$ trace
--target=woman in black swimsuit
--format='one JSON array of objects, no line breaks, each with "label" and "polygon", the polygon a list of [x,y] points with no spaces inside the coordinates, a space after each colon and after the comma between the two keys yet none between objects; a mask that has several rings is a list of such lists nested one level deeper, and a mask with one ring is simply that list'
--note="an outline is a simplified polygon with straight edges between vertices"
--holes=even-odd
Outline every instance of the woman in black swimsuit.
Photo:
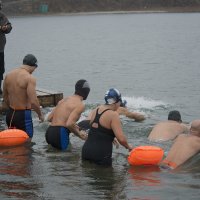
[{"label": "woman in black swimsuit", "polygon": [[91,116],[90,125],[90,130],[88,136],[88,138],[84,144],[82,150],[82,159],[91,161],[101,165],[112,165],[112,144],[115,137],[116,137],[120,144],[129,150],[132,150],[132,146],[129,145],[125,136],[122,130],[121,123],[119,115],[116,111],[119,107],[121,103],[121,95],[117,89],[111,88],[105,95],[105,105],[101,105],[94,109]]}]

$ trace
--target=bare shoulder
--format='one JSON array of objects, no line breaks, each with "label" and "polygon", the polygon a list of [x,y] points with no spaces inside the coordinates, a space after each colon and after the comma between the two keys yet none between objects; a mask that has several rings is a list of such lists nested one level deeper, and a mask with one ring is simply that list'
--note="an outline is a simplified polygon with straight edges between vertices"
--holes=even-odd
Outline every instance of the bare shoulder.
[{"label": "bare shoulder", "polygon": [[35,77],[34,77],[31,75],[26,75],[24,78],[24,82],[23,79],[21,83],[24,85],[25,83],[28,87],[29,88],[33,89],[34,88],[36,87],[36,81]]},{"label": "bare shoulder", "polygon": [[116,111],[109,110],[108,113],[108,114],[111,119],[111,120],[120,119],[118,112]]},{"label": "bare shoulder", "polygon": [[27,74],[26,78],[31,82],[34,83],[36,83],[36,78],[30,74]]},{"label": "bare shoulder", "polygon": [[157,128],[160,127],[158,128],[165,126],[169,124],[169,122],[167,121],[161,121],[163,122],[159,122],[153,126],[155,127],[153,128]]},{"label": "bare shoulder", "polygon": [[127,111],[127,108],[121,107],[120,106],[117,110],[117,111],[119,114],[124,113],[128,112]]},{"label": "bare shoulder", "polygon": [[76,102],[76,104],[74,104],[74,106],[75,110],[79,112],[83,112],[85,108],[85,105],[82,101],[78,102],[80,101]]}]

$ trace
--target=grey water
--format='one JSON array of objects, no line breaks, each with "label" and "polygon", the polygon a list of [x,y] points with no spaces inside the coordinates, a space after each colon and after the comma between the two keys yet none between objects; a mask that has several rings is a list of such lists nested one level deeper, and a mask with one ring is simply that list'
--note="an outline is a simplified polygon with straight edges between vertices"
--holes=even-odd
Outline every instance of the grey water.
[{"label": "grey water", "polygon": [[[33,75],[37,78],[37,87],[55,91],[61,91],[65,96],[70,95],[74,92],[74,85],[77,80],[82,78],[87,79],[91,87],[91,93],[85,103],[86,109],[81,118],[87,115],[89,111],[100,103],[104,103],[104,94],[110,87],[116,87],[122,94],[123,98],[127,100],[129,109],[135,111],[143,113],[147,118],[144,122],[138,123],[124,117],[121,117],[124,132],[132,146],[151,144],[146,138],[155,123],[166,119],[169,111],[175,109],[180,111],[183,121],[188,124],[193,120],[199,118],[200,95],[199,91],[200,63],[200,13],[181,13],[177,14],[159,13],[149,14],[112,14],[43,16],[9,17],[14,29],[7,37],[7,43],[5,53],[6,73],[12,69],[21,65],[23,57],[28,53],[33,53],[38,59],[39,66]],[[157,167],[134,167],[129,165],[127,161],[128,152],[121,146],[119,149],[113,148],[113,167],[105,168],[81,161],[81,148],[84,142],[70,135],[71,147],[66,153],[49,149],[45,140],[45,131],[49,123],[39,123],[34,113],[34,134],[31,145],[4,149],[0,149],[0,199],[41,199],[45,200],[60,199],[72,200],[77,199],[130,199],[145,200],[186,199],[199,199],[200,159],[199,155],[178,170],[172,171],[161,170]],[[152,144],[162,147],[166,154],[171,146],[171,142]],[[1,129],[5,129],[5,115],[0,115]],[[43,108],[43,112],[48,115],[52,108]]]}]

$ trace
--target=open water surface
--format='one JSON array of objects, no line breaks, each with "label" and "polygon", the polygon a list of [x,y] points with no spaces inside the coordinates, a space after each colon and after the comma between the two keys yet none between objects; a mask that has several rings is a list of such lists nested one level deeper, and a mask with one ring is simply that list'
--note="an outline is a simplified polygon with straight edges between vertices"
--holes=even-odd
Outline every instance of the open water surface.
[{"label": "open water surface", "polygon": [[[32,53],[37,57],[39,66],[34,75],[37,79],[37,87],[63,92],[65,96],[74,93],[74,84],[78,79],[85,78],[90,82],[91,92],[86,102],[86,110],[82,118],[93,108],[103,101],[105,91],[112,87],[117,87],[128,102],[128,109],[144,113],[147,118],[144,122],[138,123],[124,117],[121,117],[124,131],[130,143],[135,146],[150,144],[146,138],[155,123],[167,119],[168,112],[173,109],[180,110],[184,123],[189,123],[193,120],[199,118],[200,95],[199,91],[200,63],[200,14],[178,14],[156,13],[152,14],[110,14],[88,15],[57,16],[15,17],[9,18],[13,26],[13,30],[7,37],[7,42],[5,54],[6,72],[20,65],[25,54]],[[0,199],[40,199],[44,200],[61,199],[71,200],[78,199],[132,199],[136,200],[199,199],[200,191],[200,159],[199,154],[180,169],[172,171],[161,170],[156,167],[134,167],[129,165],[126,158],[128,153],[122,146],[117,150],[114,146],[112,168],[103,168],[81,160],[81,148],[84,142],[75,137],[71,136],[71,148],[65,152],[56,151],[48,148],[45,139],[45,131],[49,123],[40,123],[34,114],[34,134],[31,145],[5,149],[0,149]],[[172,142],[167,142],[162,144],[154,144],[162,147],[167,154]],[[0,116],[1,129],[5,129],[5,116]],[[42,108],[47,116],[52,108]]]}]

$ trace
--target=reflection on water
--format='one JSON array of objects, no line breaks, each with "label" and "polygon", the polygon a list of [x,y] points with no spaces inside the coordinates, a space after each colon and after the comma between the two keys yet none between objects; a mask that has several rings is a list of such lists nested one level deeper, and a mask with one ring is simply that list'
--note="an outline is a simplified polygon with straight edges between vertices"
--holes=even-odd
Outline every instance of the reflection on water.
[{"label": "reflection on water", "polygon": [[1,173],[5,173],[10,175],[19,176],[23,176],[23,177],[31,175],[30,174],[30,169],[29,162],[31,162],[31,158],[30,157],[31,153],[31,149],[29,147],[25,146],[18,146],[16,147],[4,149],[0,149],[0,157],[2,165],[0,167],[0,171]]},{"label": "reflection on water", "polygon": [[33,197],[35,196],[33,192],[33,190],[38,188],[37,184],[33,184],[35,183],[29,181],[29,180],[31,176],[32,152],[31,146],[30,144],[26,144],[26,145],[9,148],[6,148],[0,149],[0,182],[1,194],[3,194],[11,198],[17,198],[26,199],[29,197]]},{"label": "reflection on water", "polygon": [[102,199],[126,199],[126,195],[124,192],[125,183],[126,171],[124,170],[120,170],[120,174],[119,171],[112,167],[107,167],[99,166],[93,163],[91,163],[87,161],[83,161],[82,164],[82,170],[83,176],[88,178],[89,181],[87,181],[87,187],[89,188],[90,194],[90,195],[94,196],[94,200],[95,198]]},{"label": "reflection on water", "polygon": [[131,166],[129,170],[128,171],[131,176],[132,181],[135,188],[141,189],[141,187],[148,186],[156,186],[160,185],[159,175],[158,177],[155,173],[155,172],[159,172],[161,171],[159,167],[157,166],[153,166],[153,165],[151,166]]}]

